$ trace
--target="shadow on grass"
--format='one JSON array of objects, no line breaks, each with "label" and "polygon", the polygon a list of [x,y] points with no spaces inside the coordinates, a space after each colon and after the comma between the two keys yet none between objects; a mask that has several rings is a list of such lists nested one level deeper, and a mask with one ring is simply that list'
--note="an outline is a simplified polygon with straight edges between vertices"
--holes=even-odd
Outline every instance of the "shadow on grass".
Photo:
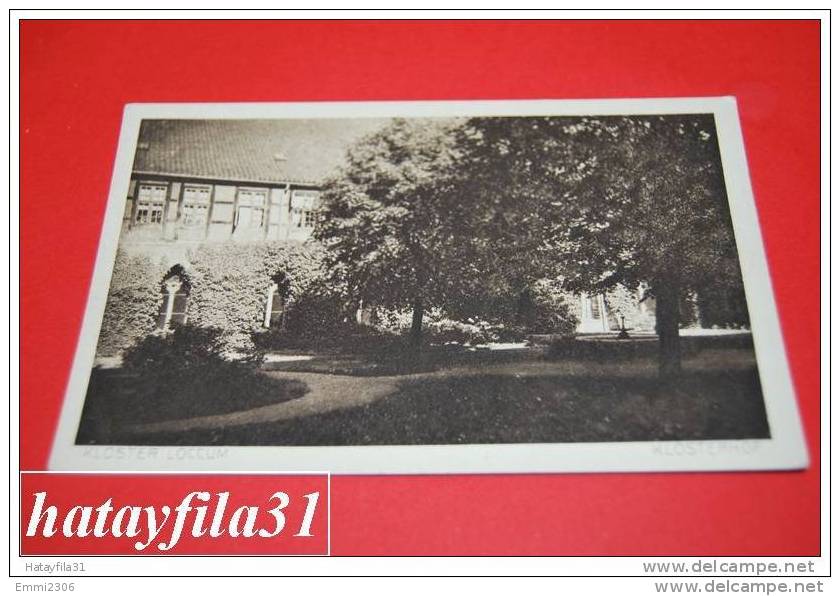
[{"label": "shadow on grass", "polygon": [[733,371],[688,371],[679,379],[666,385],[655,378],[631,378],[596,374],[570,377],[559,375],[464,374],[404,380],[392,395],[365,406],[283,421],[219,429],[132,437],[134,443],[165,445],[383,445],[584,442],[768,438],[769,434],[757,369]]},{"label": "shadow on grass", "polygon": [[397,345],[388,350],[372,351],[363,354],[355,353],[321,354],[309,360],[265,363],[261,367],[266,370],[290,372],[304,372],[361,377],[396,376],[434,372],[460,366],[469,366],[477,369],[498,364],[519,362],[542,358],[543,350],[539,348],[494,351],[484,348],[470,348],[458,345],[444,346],[409,346]]},{"label": "shadow on grass", "polygon": [[[491,350],[486,347],[474,347],[458,344],[413,344],[403,338],[361,338],[355,346],[325,351],[314,350],[315,356],[307,360],[268,362],[262,365],[265,370],[292,372],[303,372],[363,377],[392,376],[428,373],[456,367],[470,367],[479,369],[500,364],[539,360],[554,362],[571,362],[590,363],[594,368],[603,363],[610,364],[657,359],[659,346],[655,336],[636,336],[628,340],[617,340],[615,334],[569,338],[554,339],[545,345],[531,345],[525,348]],[[680,341],[684,358],[695,357],[700,354],[726,352],[753,355],[751,334],[682,337]]]},{"label": "shadow on grass", "polygon": [[163,383],[118,369],[110,370],[93,369],[91,376],[76,442],[78,444],[100,444],[125,442],[123,428],[130,425],[157,422],[208,415],[229,413],[282,402],[302,397],[308,390],[308,386],[302,381],[273,379],[252,369],[229,364],[213,368],[208,367],[191,373],[184,371],[184,378],[178,382]]}]

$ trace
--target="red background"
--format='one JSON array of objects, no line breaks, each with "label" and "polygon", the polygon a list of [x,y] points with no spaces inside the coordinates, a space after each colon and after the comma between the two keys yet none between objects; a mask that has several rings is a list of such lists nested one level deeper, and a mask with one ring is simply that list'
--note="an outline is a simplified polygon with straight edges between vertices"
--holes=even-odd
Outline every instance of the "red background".
[{"label": "red background", "polygon": [[333,478],[332,547],[333,554],[815,555],[819,554],[819,134],[819,23],[815,21],[720,21],[386,22],[73,22],[28,21],[21,24],[21,255],[22,469],[44,469],[57,419],[86,300],[108,190],[123,106],[129,102],[590,98],[734,95],[738,99],[756,199],[789,357],[812,458],[810,470],[794,473],[641,474],[348,477]]}]

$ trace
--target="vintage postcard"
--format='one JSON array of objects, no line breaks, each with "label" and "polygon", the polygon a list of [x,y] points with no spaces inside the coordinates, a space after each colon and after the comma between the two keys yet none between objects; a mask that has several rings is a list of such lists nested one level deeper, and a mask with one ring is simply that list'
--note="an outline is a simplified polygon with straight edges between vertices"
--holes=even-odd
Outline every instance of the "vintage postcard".
[{"label": "vintage postcard", "polygon": [[800,469],[808,462],[754,204],[734,98],[677,99],[245,104],[135,104],[126,108],[93,282],[50,464],[53,470],[226,470],[373,473],[563,472]]}]

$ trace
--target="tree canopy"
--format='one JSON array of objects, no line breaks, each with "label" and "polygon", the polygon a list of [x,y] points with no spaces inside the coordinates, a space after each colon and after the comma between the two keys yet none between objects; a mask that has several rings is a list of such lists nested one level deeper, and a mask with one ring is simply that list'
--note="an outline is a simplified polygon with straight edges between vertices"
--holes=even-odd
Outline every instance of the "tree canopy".
[{"label": "tree canopy", "polygon": [[475,292],[477,284],[486,283],[488,266],[478,243],[464,241],[470,236],[463,206],[453,194],[450,173],[454,171],[458,156],[453,132],[462,122],[449,119],[396,119],[387,127],[367,137],[349,150],[346,167],[327,183],[322,194],[321,221],[314,235],[327,247],[332,274],[350,287],[360,301],[388,307],[412,307],[414,311],[413,333],[419,337],[423,309],[452,303]]},{"label": "tree canopy", "polygon": [[480,295],[515,291],[544,278],[553,279],[571,290],[589,293],[603,292],[620,284],[634,289],[642,283],[656,299],[663,373],[679,370],[679,303],[687,292],[721,280],[740,289],[740,276],[713,115],[571,117],[488,117],[465,119],[398,119],[350,149],[345,168],[327,184],[323,194],[323,218],[315,236],[327,246],[331,268],[361,300],[387,306],[414,306],[417,334],[424,306],[459,306]]},{"label": "tree canopy", "polygon": [[527,256],[528,270],[561,278],[566,288],[589,293],[601,292],[621,284],[631,288],[643,283],[657,300],[657,327],[663,346],[662,365],[665,373],[679,370],[679,300],[686,292],[723,278],[740,288],[740,273],[712,115],[675,115],[669,116],[478,118],[468,121],[459,137],[464,175],[481,182],[481,194],[474,198],[490,209],[486,220],[504,224],[484,228],[499,246]]}]

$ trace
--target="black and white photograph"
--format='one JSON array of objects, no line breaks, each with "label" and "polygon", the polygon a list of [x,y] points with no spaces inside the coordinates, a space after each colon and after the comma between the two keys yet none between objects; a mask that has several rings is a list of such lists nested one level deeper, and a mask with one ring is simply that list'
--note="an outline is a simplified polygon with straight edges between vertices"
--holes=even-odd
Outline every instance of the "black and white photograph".
[{"label": "black and white photograph", "polygon": [[127,113],[92,295],[54,456],[65,465],[98,465],[97,452],[110,446],[232,448],[214,465],[246,465],[248,453],[265,453],[280,468],[388,472],[800,467],[805,456],[761,246],[745,165],[739,162],[737,115],[728,99],[620,102],[476,102],[348,106],[245,107],[201,109],[131,106]]}]

